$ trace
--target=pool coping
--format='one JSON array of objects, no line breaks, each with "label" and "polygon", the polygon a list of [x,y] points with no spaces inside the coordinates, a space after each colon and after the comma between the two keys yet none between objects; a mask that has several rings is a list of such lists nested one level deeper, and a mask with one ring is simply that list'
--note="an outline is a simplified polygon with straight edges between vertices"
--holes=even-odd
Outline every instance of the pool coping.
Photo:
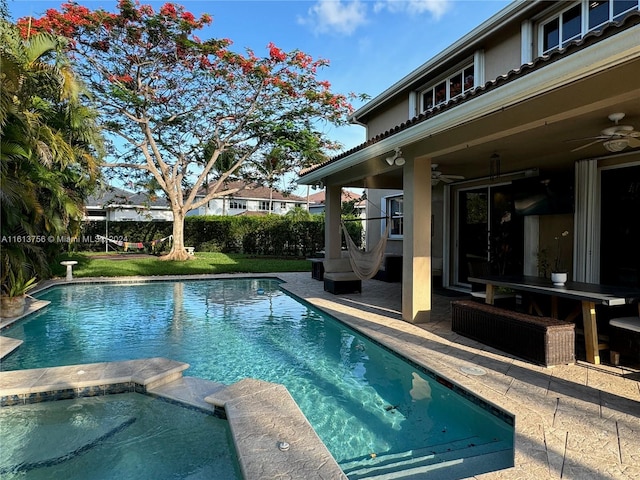
[{"label": "pool coping", "polygon": [[[0,332],[14,323],[40,310],[51,303],[48,301],[36,299],[28,295],[24,313],[15,317],[0,317]],[[8,337],[0,336],[0,361],[9,355],[21,345],[22,345],[23,341]]]},{"label": "pool coping", "polygon": [[193,377],[183,377],[183,372],[189,368],[189,364],[160,357],[146,359],[96,363],[0,372],[0,406],[7,407],[50,401],[132,392],[153,395],[226,418],[229,423],[240,469],[245,480],[260,480],[267,478],[324,478],[347,480],[346,476],[284,386],[255,379],[244,379],[229,386]]}]

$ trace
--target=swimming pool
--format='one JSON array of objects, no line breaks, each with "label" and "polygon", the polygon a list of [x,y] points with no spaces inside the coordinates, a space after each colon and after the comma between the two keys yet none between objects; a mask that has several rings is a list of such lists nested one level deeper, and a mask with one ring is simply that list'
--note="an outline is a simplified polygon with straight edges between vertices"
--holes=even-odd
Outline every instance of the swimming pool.
[{"label": "swimming pool", "polygon": [[121,478],[129,480],[155,478],[223,479],[238,480],[242,478],[236,466],[237,462],[231,442],[228,423],[211,415],[136,393],[121,394],[0,408],[0,436],[3,440],[0,452],[0,477],[7,480],[27,478],[31,480],[59,478]]},{"label": "swimming pool", "polygon": [[162,356],[191,364],[187,374],[229,384],[248,377],[284,384],[336,459],[351,478],[357,478],[362,467],[387,459],[440,455],[435,461],[475,457],[493,458],[485,463],[487,471],[513,465],[513,427],[506,418],[494,415],[475,403],[434,380],[428,373],[405,361],[339,322],[288,295],[271,279],[155,282],[138,285],[87,284],[52,288],[37,297],[53,302],[47,309],[4,331],[3,335],[24,340],[24,344],[2,363],[6,370]]}]

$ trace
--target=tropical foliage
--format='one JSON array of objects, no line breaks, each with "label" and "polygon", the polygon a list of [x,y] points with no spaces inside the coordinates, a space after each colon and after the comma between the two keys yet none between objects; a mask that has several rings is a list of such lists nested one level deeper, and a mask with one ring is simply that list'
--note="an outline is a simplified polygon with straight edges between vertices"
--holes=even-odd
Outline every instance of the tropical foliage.
[{"label": "tropical foliage", "polygon": [[1,252],[2,285],[7,286],[11,274],[17,279],[25,268],[29,270],[27,277],[47,274],[47,261],[61,248],[58,240],[69,235],[69,229],[75,229],[82,217],[83,199],[97,181],[101,140],[93,111],[86,106],[81,85],[77,81],[62,51],[67,41],[48,33],[39,33],[22,38],[17,27],[4,17],[0,20],[0,77],[1,83],[0,114],[0,198],[2,239]]},{"label": "tropical foliage", "polygon": [[[167,3],[156,12],[151,6],[120,0],[115,14],[100,9],[93,11],[76,4],[63,4],[60,11],[49,9],[41,19],[22,19],[19,23],[24,36],[38,32],[53,32],[68,37],[77,70],[90,88],[103,119],[103,124],[112,136],[112,162],[107,166],[123,169],[128,180],[146,184],[152,176],[168,199],[174,216],[173,235],[174,243],[168,259],[189,259],[184,247],[184,220],[186,213],[205,204],[213,197],[233,193],[225,190],[225,181],[252,159],[278,160],[278,171],[290,171],[307,166],[322,156],[322,152],[338,146],[326,138],[318,122],[343,123],[351,108],[345,96],[332,93],[328,82],[320,80],[316,74],[329,63],[298,51],[286,52],[270,43],[263,58],[250,49],[238,54],[228,39],[201,40],[194,33],[211,23],[211,16],[196,17],[179,5]],[[216,179],[209,182],[211,172]]]}]

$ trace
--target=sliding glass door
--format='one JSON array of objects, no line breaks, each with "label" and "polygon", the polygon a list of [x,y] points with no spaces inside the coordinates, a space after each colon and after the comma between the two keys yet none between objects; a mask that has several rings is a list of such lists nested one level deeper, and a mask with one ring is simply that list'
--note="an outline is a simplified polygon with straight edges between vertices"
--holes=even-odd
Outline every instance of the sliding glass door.
[{"label": "sliding glass door", "polygon": [[601,239],[600,260],[600,283],[604,284],[635,287],[640,287],[640,165],[632,167],[602,170],[601,177],[601,228],[600,235]]}]

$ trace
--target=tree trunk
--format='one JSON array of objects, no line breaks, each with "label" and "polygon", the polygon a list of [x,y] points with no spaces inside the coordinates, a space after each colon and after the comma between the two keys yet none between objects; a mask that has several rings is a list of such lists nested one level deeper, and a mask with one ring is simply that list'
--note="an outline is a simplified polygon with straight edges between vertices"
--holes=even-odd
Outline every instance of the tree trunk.
[{"label": "tree trunk", "polygon": [[173,210],[173,237],[172,248],[168,254],[159,258],[162,260],[168,260],[183,261],[188,260],[192,257],[187,252],[184,245],[184,215],[181,210]]}]

